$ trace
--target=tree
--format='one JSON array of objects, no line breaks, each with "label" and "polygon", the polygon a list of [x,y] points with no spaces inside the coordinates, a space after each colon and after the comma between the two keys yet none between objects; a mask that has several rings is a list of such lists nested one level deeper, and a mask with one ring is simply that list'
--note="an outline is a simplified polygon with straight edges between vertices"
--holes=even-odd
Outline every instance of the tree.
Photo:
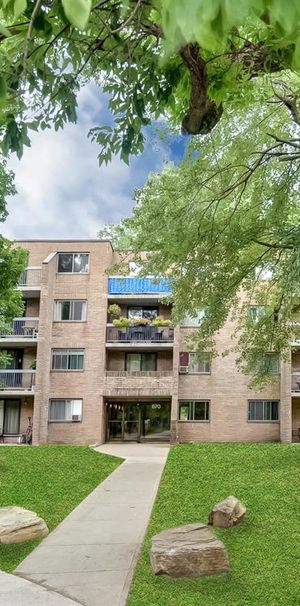
[{"label": "tree", "polygon": [[114,120],[113,124],[98,124],[91,131],[89,136],[100,144],[99,160],[106,163],[117,152],[127,162],[130,154],[140,152],[144,147],[145,126],[164,116],[177,126],[181,123],[183,133],[203,135],[211,131],[219,121],[224,107],[251,105],[257,92],[254,81],[260,76],[291,68],[298,70],[300,63],[300,3],[277,0],[155,0],[1,0],[0,60],[1,64],[0,93],[0,128],[4,153],[15,152],[21,157],[24,145],[30,145],[30,129],[54,127],[62,128],[67,121],[76,122],[76,96],[81,85],[92,80],[110,96],[109,104]]},{"label": "tree", "polygon": [[[20,275],[25,266],[26,252],[22,249],[0,235],[0,333],[8,329],[13,318],[20,315],[23,309],[22,297],[20,292],[16,288]],[[7,215],[5,200],[6,196],[14,194],[15,190],[13,183],[13,177],[12,173],[6,170],[5,162],[0,163],[0,222],[4,221]],[[0,363],[5,362],[5,357],[0,352]]]},{"label": "tree", "polygon": [[[205,310],[204,318],[193,336],[199,352],[210,351],[214,354],[214,335],[230,316],[237,321],[235,349],[239,366],[245,373],[252,373],[254,380],[261,383],[270,376],[269,372],[273,357],[266,354],[273,351],[284,358],[290,350],[290,341],[300,337],[300,323],[297,319],[300,308],[300,216],[299,193],[300,149],[300,114],[298,100],[289,85],[280,81],[268,105],[255,107],[239,114],[235,112],[216,126],[212,134],[191,143],[189,157],[177,167],[168,166],[161,174],[150,176],[146,185],[136,193],[136,204],[132,218],[124,220],[121,225],[107,230],[110,234],[114,233],[115,245],[126,238],[137,262],[141,264],[144,274],[164,275],[168,273],[174,277],[174,319],[177,324],[186,313],[195,317],[200,310]],[[141,261],[140,251],[148,251],[147,260]]]}]

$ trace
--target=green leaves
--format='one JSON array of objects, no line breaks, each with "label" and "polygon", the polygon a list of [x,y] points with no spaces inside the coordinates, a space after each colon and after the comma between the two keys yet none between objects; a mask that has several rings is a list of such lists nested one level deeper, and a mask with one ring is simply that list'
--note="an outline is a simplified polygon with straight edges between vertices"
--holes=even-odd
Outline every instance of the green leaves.
[{"label": "green leaves", "polygon": [[14,17],[17,18],[22,14],[25,12],[27,5],[27,0],[14,0],[13,13],[14,11]]},{"label": "green leaves", "polygon": [[92,0],[62,0],[62,5],[66,16],[68,20],[73,26],[79,28],[77,29],[83,30],[86,28],[89,18],[92,6]]}]

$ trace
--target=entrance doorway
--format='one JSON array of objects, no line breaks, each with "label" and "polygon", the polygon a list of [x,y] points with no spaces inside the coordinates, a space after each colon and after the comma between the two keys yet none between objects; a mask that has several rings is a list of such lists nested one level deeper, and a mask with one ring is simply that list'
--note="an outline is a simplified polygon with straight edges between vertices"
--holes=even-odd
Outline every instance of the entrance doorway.
[{"label": "entrance doorway", "polygon": [[19,434],[20,426],[20,417],[21,401],[18,399],[0,399],[0,435],[12,435]]},{"label": "entrance doorway", "polygon": [[107,418],[107,441],[117,440],[118,441],[170,441],[170,420],[171,406],[170,402],[109,402],[106,404]]}]

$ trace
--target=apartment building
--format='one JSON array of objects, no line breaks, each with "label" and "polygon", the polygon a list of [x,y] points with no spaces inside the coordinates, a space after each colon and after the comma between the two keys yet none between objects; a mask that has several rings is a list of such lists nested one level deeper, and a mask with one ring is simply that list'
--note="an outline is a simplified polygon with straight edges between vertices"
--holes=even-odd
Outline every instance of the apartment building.
[{"label": "apartment building", "polygon": [[[24,317],[15,319],[8,333],[0,335],[0,348],[10,353],[9,362],[0,371],[0,435],[3,441],[18,442],[26,429],[29,418],[33,418],[33,440],[34,444],[55,443],[96,443],[115,440],[188,442],[193,441],[297,441],[300,425],[300,346],[291,356],[290,362],[279,365],[275,359],[273,364],[274,382],[261,390],[248,388],[248,379],[237,370],[233,355],[198,362],[186,341],[200,319],[186,318],[180,327],[173,327],[170,322],[171,309],[163,299],[171,292],[172,285],[169,279],[140,278],[128,271],[128,276],[109,275],[109,270],[119,259],[110,242],[97,240],[63,241],[36,240],[18,242],[28,253],[28,265],[21,278],[19,287],[25,300]],[[216,337],[219,354],[228,349],[234,327],[229,320]],[[125,320],[114,321],[110,313],[111,305],[118,305]]]}]

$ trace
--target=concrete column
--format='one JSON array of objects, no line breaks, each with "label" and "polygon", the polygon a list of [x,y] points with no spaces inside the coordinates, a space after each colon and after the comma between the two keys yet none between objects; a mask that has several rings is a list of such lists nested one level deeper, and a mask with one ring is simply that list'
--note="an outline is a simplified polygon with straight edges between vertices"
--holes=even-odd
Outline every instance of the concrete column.
[{"label": "concrete column", "polygon": [[281,442],[290,443],[292,440],[292,408],[291,385],[291,358],[287,361],[281,363],[281,370],[280,393],[280,438]]}]

